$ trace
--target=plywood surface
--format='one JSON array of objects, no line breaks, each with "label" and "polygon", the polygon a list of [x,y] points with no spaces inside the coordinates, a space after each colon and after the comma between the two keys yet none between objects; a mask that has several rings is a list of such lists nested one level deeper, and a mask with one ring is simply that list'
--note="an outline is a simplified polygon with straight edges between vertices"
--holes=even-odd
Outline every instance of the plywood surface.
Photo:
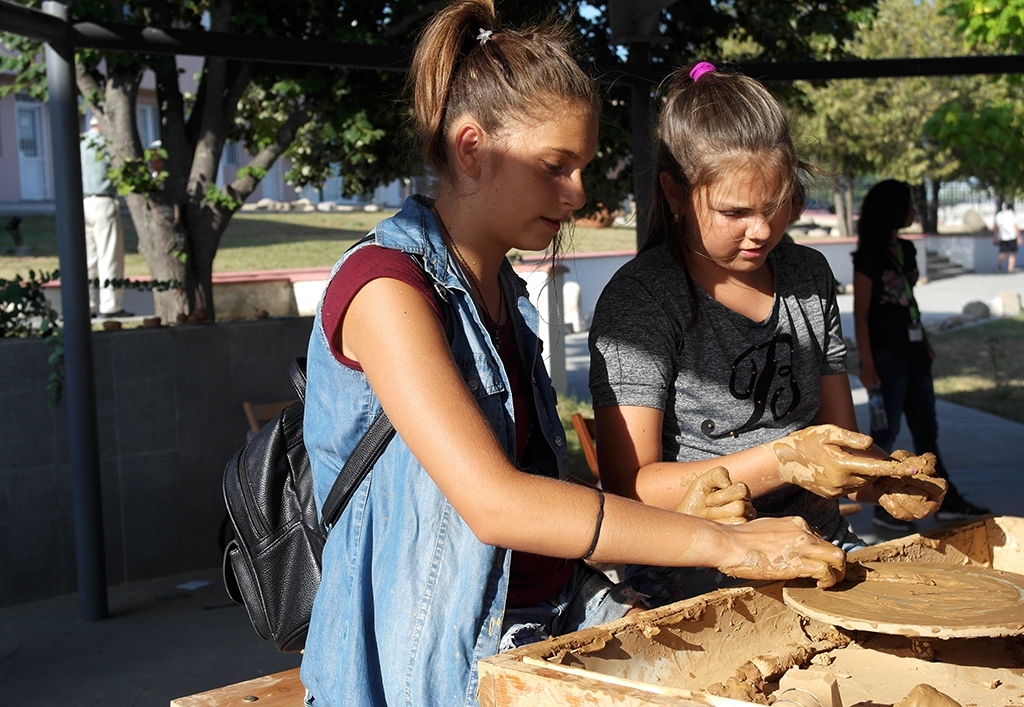
[{"label": "plywood surface", "polygon": [[299,679],[299,668],[290,670],[201,693],[176,699],[170,702],[170,707],[302,707],[304,701],[305,691]]}]

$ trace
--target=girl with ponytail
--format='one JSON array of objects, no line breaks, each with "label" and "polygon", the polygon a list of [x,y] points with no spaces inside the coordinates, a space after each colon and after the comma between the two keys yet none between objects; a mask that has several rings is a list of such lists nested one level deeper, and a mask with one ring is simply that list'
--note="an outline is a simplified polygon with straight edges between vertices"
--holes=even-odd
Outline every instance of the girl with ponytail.
[{"label": "girl with ponytail", "polygon": [[[750,78],[700,61],[669,78],[657,130],[655,198],[642,251],[614,275],[599,298],[589,336],[591,355],[590,381],[602,482],[608,490],[661,508],[675,508],[700,475],[723,464],[733,480],[747,485],[758,516],[799,517],[826,540],[847,551],[865,546],[839,511],[838,499],[852,494],[857,500],[898,506],[901,491],[914,498],[913,506],[900,512],[922,518],[937,509],[946,482],[933,478],[935,458],[900,465],[857,430],[833,275],[825,258],[810,248],[781,243],[804,166],[796,153],[784,109],[762,85]],[[727,581],[718,570],[627,564],[626,583],[649,606],[658,606],[715,589]]]},{"label": "girl with ponytail", "polygon": [[[339,261],[318,309],[308,351],[305,435],[320,505],[347,457],[378,412],[386,412],[397,433],[329,533],[301,670],[309,706],[338,707],[354,705],[468,706],[478,703],[477,661],[508,648],[622,617],[634,604],[583,560],[712,566],[746,578],[816,577],[827,586],[843,574],[843,552],[817,539],[801,521],[773,519],[731,526],[650,507],[566,481],[565,435],[539,348],[539,316],[505,256],[510,249],[544,251],[586,201],[581,174],[595,152],[599,95],[568,51],[564,30],[554,24],[517,31],[497,26],[491,0],[457,0],[431,19],[417,46],[410,75],[424,160],[438,175],[437,197],[415,196]],[[717,505],[695,495],[693,508],[719,515],[744,516],[749,504],[737,496]]]}]

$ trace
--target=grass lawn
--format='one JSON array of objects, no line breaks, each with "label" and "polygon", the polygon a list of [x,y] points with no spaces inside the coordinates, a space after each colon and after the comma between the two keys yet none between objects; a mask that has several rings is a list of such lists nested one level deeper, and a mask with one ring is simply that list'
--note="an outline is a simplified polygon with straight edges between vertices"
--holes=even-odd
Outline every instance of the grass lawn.
[{"label": "grass lawn", "polygon": [[[223,237],[214,264],[214,270],[221,273],[273,269],[331,267],[348,246],[363,236],[379,221],[391,215],[393,211],[375,212],[240,212],[234,216]],[[11,279],[17,275],[27,276],[28,271],[51,271],[58,268],[55,216],[49,215],[25,215],[20,228],[24,244],[32,248],[32,256],[16,257],[8,254],[14,242],[0,242],[0,279]],[[635,249],[635,228],[614,227],[610,228],[577,228],[567,243],[569,253]],[[147,276],[150,272],[138,251],[138,239],[130,218],[123,213],[122,221],[125,232],[125,268],[127,277]]]},{"label": "grass lawn", "polygon": [[1011,318],[999,319],[954,331],[929,335],[935,354],[933,369],[936,394],[940,399],[1024,423],[1024,314]]}]

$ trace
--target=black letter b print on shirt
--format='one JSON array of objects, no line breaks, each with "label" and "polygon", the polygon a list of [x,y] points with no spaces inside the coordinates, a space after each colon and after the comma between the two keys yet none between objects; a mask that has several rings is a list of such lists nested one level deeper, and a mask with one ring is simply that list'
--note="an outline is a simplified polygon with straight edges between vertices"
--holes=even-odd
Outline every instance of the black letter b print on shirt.
[{"label": "black letter b print on shirt", "polygon": [[714,440],[729,436],[737,437],[742,433],[751,429],[761,420],[769,407],[774,420],[778,420],[792,412],[799,404],[800,394],[796,379],[793,375],[793,337],[789,334],[775,334],[770,341],[748,348],[732,363],[729,391],[736,400],[753,400],[753,408],[748,419],[736,428],[716,433],[716,423],[710,419],[704,420],[700,427],[704,434]]}]

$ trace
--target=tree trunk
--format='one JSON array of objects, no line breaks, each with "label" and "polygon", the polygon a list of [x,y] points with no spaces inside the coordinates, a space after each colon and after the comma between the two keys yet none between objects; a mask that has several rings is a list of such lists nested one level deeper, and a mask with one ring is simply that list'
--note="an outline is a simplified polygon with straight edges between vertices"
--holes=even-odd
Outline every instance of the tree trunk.
[{"label": "tree trunk", "polygon": [[938,233],[937,219],[939,183],[932,180],[927,181],[912,186],[912,195],[914,206],[920,220],[923,233]]},{"label": "tree trunk", "polygon": [[[160,107],[162,148],[168,153],[162,169],[168,174],[159,189],[148,193],[132,192],[125,197],[139,238],[139,249],[155,282],[181,282],[179,287],[153,290],[156,313],[165,323],[174,323],[187,316],[199,320],[213,320],[215,316],[212,283],[213,261],[221,239],[236,209],[253,192],[261,179],[249,170],[219,192],[223,199],[208,199],[207,190],[214,183],[228,129],[233,122],[237,106],[249,82],[251,64],[219,58],[206,59],[194,105],[187,111],[179,88],[176,62],[171,59],[154,61],[152,67],[156,77],[157,100]],[[95,106],[109,143],[113,165],[120,167],[127,160],[141,160],[148,145],[140,145],[135,114],[135,101],[142,74],[142,65],[120,64],[108,68],[106,80],[97,69],[87,69],[79,63],[76,74],[82,96],[102,96],[102,103]],[[267,171],[293,141],[298,130],[309,120],[308,108],[297,107],[280,126],[275,140],[262,148],[248,166]],[[230,23],[230,1],[217,0],[211,13],[212,30],[228,31]]]},{"label": "tree trunk", "polygon": [[837,227],[841,237],[849,237],[844,196],[842,190],[842,185],[840,181],[836,186],[834,193],[833,201],[837,220]]},{"label": "tree trunk", "polygon": [[853,227],[853,211],[852,207],[853,199],[853,179],[852,170],[845,167],[838,181],[834,196],[834,203],[837,219],[837,226],[841,237],[856,237]]},{"label": "tree trunk", "polygon": [[[138,247],[150,271],[153,281],[186,283],[186,264],[179,255],[187,252],[186,245],[187,238],[180,225],[174,222],[175,209],[157,194],[149,197],[133,193],[126,197],[133,223],[139,236]],[[165,323],[175,323],[179,314],[190,312],[185,288],[171,288],[163,291],[154,288],[153,295],[156,315]]]}]

